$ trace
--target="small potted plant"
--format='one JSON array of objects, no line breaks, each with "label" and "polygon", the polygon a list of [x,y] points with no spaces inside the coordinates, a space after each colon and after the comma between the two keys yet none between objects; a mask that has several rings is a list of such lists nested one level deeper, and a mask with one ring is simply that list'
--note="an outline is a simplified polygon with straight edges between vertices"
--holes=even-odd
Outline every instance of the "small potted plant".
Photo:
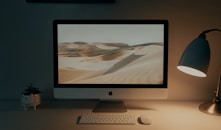
[{"label": "small potted plant", "polygon": [[41,103],[41,99],[40,95],[41,91],[37,88],[33,87],[33,85],[31,84],[29,84],[26,89],[22,92],[21,102],[23,106],[25,111],[28,111],[26,110],[30,107],[34,107],[35,112],[36,110],[36,106],[40,104]]}]

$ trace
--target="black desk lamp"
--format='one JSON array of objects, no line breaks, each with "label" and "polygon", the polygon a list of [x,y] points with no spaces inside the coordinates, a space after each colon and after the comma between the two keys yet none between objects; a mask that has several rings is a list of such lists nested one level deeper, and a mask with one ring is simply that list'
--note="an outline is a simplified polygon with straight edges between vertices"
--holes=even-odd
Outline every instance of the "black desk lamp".
[{"label": "black desk lamp", "polygon": [[[189,44],[183,53],[183,54],[177,67],[179,70],[183,72],[194,76],[201,77],[206,77],[210,59],[210,49],[208,41],[206,39],[206,33],[212,32],[213,31],[217,31],[221,32],[221,30],[217,29],[211,29],[209,30],[203,31],[200,35]],[[219,95],[220,88],[221,72],[220,72],[219,76],[218,83],[216,91],[216,95],[213,101],[201,104],[199,107],[199,110],[205,113],[213,115],[220,115],[221,117],[221,101]]]}]

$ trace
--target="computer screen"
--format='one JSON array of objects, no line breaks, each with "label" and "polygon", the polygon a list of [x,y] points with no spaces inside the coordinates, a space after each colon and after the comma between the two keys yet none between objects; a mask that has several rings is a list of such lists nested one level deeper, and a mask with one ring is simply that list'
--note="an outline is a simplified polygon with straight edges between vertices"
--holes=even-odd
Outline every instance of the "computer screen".
[{"label": "computer screen", "polygon": [[165,99],[167,96],[167,80],[168,40],[168,20],[54,20],[53,24],[54,50],[54,97],[58,99],[89,99],[112,100],[143,99]]}]

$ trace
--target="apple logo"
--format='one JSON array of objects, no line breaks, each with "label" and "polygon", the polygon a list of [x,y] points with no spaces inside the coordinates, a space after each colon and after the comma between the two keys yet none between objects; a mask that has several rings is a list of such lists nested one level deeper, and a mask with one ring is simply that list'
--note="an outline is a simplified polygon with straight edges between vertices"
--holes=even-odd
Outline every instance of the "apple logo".
[{"label": "apple logo", "polygon": [[109,96],[112,96],[113,94],[112,90],[111,92],[110,90],[108,93]]}]

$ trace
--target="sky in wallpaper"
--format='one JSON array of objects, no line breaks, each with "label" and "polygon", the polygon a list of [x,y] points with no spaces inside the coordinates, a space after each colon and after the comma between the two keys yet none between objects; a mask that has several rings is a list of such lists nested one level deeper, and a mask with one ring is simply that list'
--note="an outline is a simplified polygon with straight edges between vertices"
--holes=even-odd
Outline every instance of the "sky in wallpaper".
[{"label": "sky in wallpaper", "polygon": [[163,43],[163,32],[164,28],[163,25],[143,24],[113,24],[90,24],[76,24],[78,25],[70,24],[61,24],[59,25],[58,26],[58,43],[67,42],[83,41],[84,42],[100,42],[121,43],[126,43],[130,45],[140,44],[154,42],[159,42]]}]

